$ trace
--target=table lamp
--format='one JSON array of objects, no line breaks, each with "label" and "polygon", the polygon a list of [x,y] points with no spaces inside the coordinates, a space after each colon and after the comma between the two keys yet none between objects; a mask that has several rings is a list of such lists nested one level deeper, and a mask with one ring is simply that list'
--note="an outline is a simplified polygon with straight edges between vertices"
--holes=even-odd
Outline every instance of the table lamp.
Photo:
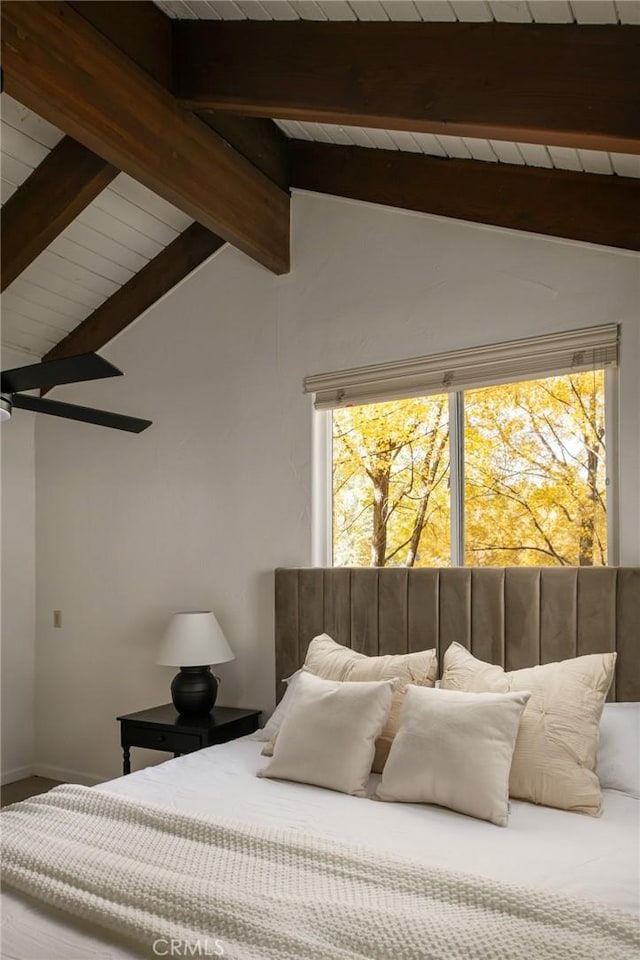
[{"label": "table lamp", "polygon": [[210,665],[228,662],[235,657],[214,614],[209,611],[189,611],[174,614],[165,631],[156,660],[160,664],[181,667],[171,683],[172,699],[177,711],[184,715],[202,715],[208,713],[215,703],[218,689],[218,679],[211,672]]}]

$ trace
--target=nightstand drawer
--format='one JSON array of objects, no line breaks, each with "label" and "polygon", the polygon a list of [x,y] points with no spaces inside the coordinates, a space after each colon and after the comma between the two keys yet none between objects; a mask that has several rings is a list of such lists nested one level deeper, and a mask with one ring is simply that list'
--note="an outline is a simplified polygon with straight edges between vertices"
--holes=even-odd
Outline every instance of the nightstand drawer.
[{"label": "nightstand drawer", "polygon": [[143,747],[177,753],[188,753],[199,749],[201,745],[201,740],[199,736],[171,731],[161,731],[148,727],[127,724],[123,731],[123,740],[130,746]]}]

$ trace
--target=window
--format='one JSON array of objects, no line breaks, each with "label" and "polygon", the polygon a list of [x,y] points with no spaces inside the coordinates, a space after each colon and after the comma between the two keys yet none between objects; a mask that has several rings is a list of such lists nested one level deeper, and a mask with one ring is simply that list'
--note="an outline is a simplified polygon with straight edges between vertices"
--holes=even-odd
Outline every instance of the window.
[{"label": "window", "polygon": [[450,564],[449,417],[448,396],[440,395],[335,410],[333,414],[332,499],[333,565],[446,565]]},{"label": "window", "polygon": [[607,563],[607,543],[604,398],[604,375],[602,370],[465,392],[464,399],[464,477],[465,565],[603,565]]},{"label": "window", "polygon": [[[615,489],[608,474],[615,463],[615,424],[611,420],[615,374],[613,355],[586,358],[573,351],[575,369],[549,376],[479,386],[477,374],[469,388],[435,392],[429,383],[429,394],[374,401],[376,384],[365,380],[362,370],[353,371],[350,389],[363,391],[371,401],[340,407],[345,398],[336,373],[321,405],[327,435],[325,447],[326,494],[321,507],[329,518],[324,555],[316,554],[316,561],[341,566],[449,566],[603,565],[616,559]],[[391,381],[386,369],[380,393],[383,398]],[[402,393],[401,385],[394,379],[392,391]],[[444,381],[456,374],[446,370]]]}]

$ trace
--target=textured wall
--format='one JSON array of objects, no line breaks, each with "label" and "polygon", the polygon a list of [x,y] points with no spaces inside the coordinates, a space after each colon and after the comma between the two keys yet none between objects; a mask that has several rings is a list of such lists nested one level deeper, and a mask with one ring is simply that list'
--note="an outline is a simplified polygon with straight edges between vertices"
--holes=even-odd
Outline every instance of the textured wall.
[{"label": "textured wall", "polygon": [[[35,508],[34,415],[20,410],[12,419],[1,425],[2,534],[1,618],[2,632],[1,671],[1,744],[2,780],[7,782],[30,774],[33,761],[35,722],[34,706],[35,686]],[[5,369],[33,362],[33,357],[3,348],[2,365]]]}]

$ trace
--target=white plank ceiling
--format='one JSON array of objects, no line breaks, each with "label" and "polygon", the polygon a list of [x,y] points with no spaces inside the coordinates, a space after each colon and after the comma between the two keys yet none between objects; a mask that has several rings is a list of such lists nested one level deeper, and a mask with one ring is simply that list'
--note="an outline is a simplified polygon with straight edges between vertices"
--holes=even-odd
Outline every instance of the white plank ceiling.
[{"label": "white plank ceiling", "polygon": [[348,20],[375,21],[459,21],[474,22],[495,20],[501,22],[594,23],[640,23],[640,0],[154,0],[167,15],[180,19],[267,20],[280,20],[343,21]]},{"label": "white plank ceiling", "polygon": [[535,166],[640,178],[640,156],[589,150],[473,138],[394,131],[372,128],[344,126],[283,120],[275,120],[279,127],[291,138],[409,152],[419,152],[433,156],[462,158],[522,165]]},{"label": "white plank ceiling", "polygon": [[[193,222],[189,217],[122,172],[27,269],[2,294],[2,344],[39,358],[91,313]],[[0,164],[3,205],[62,137],[62,133],[3,93],[1,99],[2,134]]]}]

